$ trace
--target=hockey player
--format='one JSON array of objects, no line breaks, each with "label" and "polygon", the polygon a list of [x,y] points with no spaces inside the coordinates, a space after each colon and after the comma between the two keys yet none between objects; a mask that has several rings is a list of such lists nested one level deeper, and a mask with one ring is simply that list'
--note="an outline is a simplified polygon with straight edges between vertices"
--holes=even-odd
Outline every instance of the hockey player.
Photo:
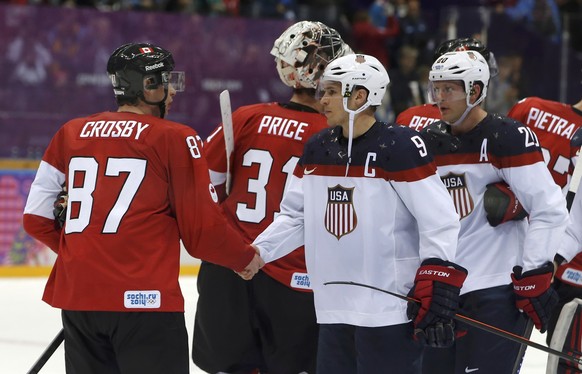
[{"label": "hockey player", "polygon": [[[390,80],[386,70],[376,58],[366,55],[349,55],[337,59],[328,65],[320,81],[323,94],[321,100],[329,127],[310,138],[292,175],[281,205],[281,211],[272,223],[254,242],[269,263],[293,252],[298,247],[304,244],[309,280],[313,289],[319,333],[317,360],[317,374],[365,374],[388,370],[395,373],[420,373],[421,348],[414,340],[433,346],[449,346],[454,339],[451,317],[456,311],[459,290],[466,275],[465,269],[454,263],[459,223],[452,202],[439,178],[432,158],[419,134],[408,128],[377,122],[373,116],[385,93]],[[420,306],[410,309],[407,315],[407,302],[366,288],[324,283],[338,280],[359,282],[410,295],[421,302]]]},{"label": "hockey player", "polygon": [[[184,318],[184,300],[178,282],[181,238],[190,255],[251,275],[257,272],[262,262],[251,246],[228,225],[218,206],[216,194],[210,180],[200,138],[190,127],[163,119],[177,92],[183,90],[184,72],[174,72],[173,54],[158,46],[146,43],[130,43],[117,48],[110,57],[107,68],[118,105],[118,112],[105,112],[69,121],[55,134],[44,155],[27,199],[23,220],[26,231],[56,252],[57,258],[44,291],[43,300],[54,307],[62,309],[67,373],[189,373],[188,339]],[[54,223],[53,203],[64,184],[69,200],[63,229]]]},{"label": "hockey player", "polygon": [[[228,218],[247,239],[252,241],[278,215],[280,201],[307,139],[327,126],[326,118],[321,113],[321,106],[315,96],[315,89],[324,69],[331,60],[352,52],[335,30],[319,22],[301,21],[288,28],[274,43],[271,53],[275,58],[276,68],[282,81],[294,91],[288,103],[269,103],[244,106],[233,112],[234,141],[235,147],[232,159],[232,188],[227,198],[225,193],[226,165],[224,134],[220,125],[208,138],[205,149],[211,171],[211,179],[220,193],[223,209]],[[269,264],[250,282],[244,282],[230,270],[207,262],[201,264],[197,285],[199,294],[194,329],[192,356],[194,363],[205,371],[212,372],[247,373],[258,367],[263,372],[278,374],[314,373],[318,333],[309,278],[306,271],[303,246],[293,253]]]},{"label": "hockey player", "polygon": [[[470,50],[479,52],[486,60],[488,64],[491,78],[498,74],[498,69],[496,60],[494,54],[480,41],[474,38],[459,38],[445,41],[438,46],[434,52],[434,60],[448,52]],[[410,127],[417,131],[421,131],[425,127],[431,123],[441,119],[441,115],[437,105],[432,103],[411,107],[405,110],[398,115],[395,122],[398,124]]]},{"label": "hockey player", "polygon": [[[559,319],[560,325],[556,325],[562,310],[566,304],[573,300],[582,298],[580,277],[582,273],[580,269],[580,258],[582,254],[582,190],[579,185],[570,210],[570,221],[563,240],[558,248],[556,259],[561,265],[558,269],[555,280],[557,291],[560,297],[560,301],[552,316],[548,332],[553,333],[555,329],[557,336],[560,328],[565,328],[567,332],[564,341],[559,341],[559,349],[565,352],[580,352],[581,347],[580,335],[582,311],[580,305],[576,305],[572,318],[568,320]],[[562,360],[555,363],[557,367],[550,368],[557,374],[569,374],[580,373],[580,367],[572,367],[572,363]],[[553,340],[551,336],[547,338],[548,344]],[[548,370],[551,364],[548,360]]]},{"label": "hockey player", "polygon": [[[563,193],[567,195],[568,190],[582,140],[578,131],[582,126],[582,100],[575,104],[571,105],[535,97],[529,97],[521,100],[513,106],[507,115],[530,127],[539,140],[546,164],[556,184],[562,188]],[[554,311],[548,327],[547,342],[551,341],[554,328],[563,306],[574,298],[582,298],[582,281],[579,276],[582,272],[582,253],[566,261],[561,257],[556,257],[558,268],[555,275],[554,285],[560,298],[560,302]],[[578,352],[582,350],[582,346],[579,339],[569,339],[567,344],[577,341],[571,348]],[[579,312],[577,318],[579,321],[582,317]]]},{"label": "hockey player", "polygon": [[[468,269],[469,275],[462,288],[460,313],[517,334],[524,334],[527,321],[520,312],[525,313],[542,333],[547,329],[550,312],[557,302],[557,296],[550,284],[553,272],[554,244],[561,239],[568,217],[564,198],[545,166],[535,133],[522,124],[506,117],[489,114],[479,106],[486,97],[490,72],[484,57],[475,51],[448,52],[436,60],[430,73],[430,94],[441,112],[442,120],[428,125],[422,133],[428,147],[434,154],[440,176],[454,200],[461,223],[457,261]],[[511,373],[519,352],[519,344],[467,326],[458,325],[460,337],[454,348],[440,351],[434,350],[425,359],[425,373],[464,373],[476,371],[490,373]],[[484,206],[484,195],[488,184],[506,182],[529,213],[529,220],[510,221],[494,227],[487,222]]]},{"label": "hockey player", "polygon": [[576,131],[582,127],[582,100],[573,105],[566,104],[537,97],[529,97],[521,100],[510,109],[508,116],[526,124],[537,136],[548,168],[554,180],[562,189],[565,195],[567,193],[569,182],[573,172],[577,157],[577,153],[580,148],[581,139],[572,140]]}]

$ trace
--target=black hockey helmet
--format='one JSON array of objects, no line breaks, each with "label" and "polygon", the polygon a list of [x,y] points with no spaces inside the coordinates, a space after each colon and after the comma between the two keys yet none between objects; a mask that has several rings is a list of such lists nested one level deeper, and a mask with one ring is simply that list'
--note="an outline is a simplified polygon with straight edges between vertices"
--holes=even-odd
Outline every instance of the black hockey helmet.
[{"label": "black hockey helmet", "polygon": [[479,40],[471,37],[469,38],[460,38],[448,40],[440,44],[434,51],[433,60],[436,61],[439,57],[448,52],[463,51],[471,50],[479,52],[484,57],[488,64],[490,72],[490,76],[493,77],[498,74],[498,66],[494,54]]},{"label": "black hockey helmet", "polygon": [[[108,61],[107,68],[107,72],[111,80],[118,104],[133,103],[139,98],[151,105],[159,105],[163,117],[165,113],[165,102],[168,92],[168,88],[171,78],[171,73],[174,68],[174,60],[170,52],[158,46],[148,43],[129,43],[119,47],[113,52]],[[145,88],[150,89],[155,89],[163,84],[166,93],[163,100],[157,103],[145,101],[144,92],[144,77],[151,78]],[[179,86],[177,91],[181,90]]]}]

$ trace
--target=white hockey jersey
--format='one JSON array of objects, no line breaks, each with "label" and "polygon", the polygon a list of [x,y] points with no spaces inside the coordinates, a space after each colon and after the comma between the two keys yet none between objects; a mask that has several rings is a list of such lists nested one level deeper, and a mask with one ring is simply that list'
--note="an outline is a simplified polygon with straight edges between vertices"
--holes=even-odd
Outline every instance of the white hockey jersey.
[{"label": "white hockey jersey", "polygon": [[377,122],[364,134],[353,140],[351,163],[347,169],[347,141],[339,127],[326,129],[312,137],[306,145],[281,205],[281,211],[274,221],[254,242],[260,249],[262,258],[267,262],[277,259],[304,244],[309,280],[313,289],[318,323],[340,323],[371,327],[407,323],[406,302],[392,296],[370,289],[346,285],[323,285],[330,281],[352,281],[370,285],[402,294],[408,294],[421,260],[434,257],[454,262],[459,226],[459,220],[451,200],[436,172],[436,167],[419,134],[409,128]]},{"label": "white hockey jersey", "polygon": [[[521,265],[524,272],[538,267],[552,260],[562,237],[568,217],[565,200],[559,187],[554,182],[544,162],[537,138],[531,129],[512,119],[496,115],[488,115],[474,129],[460,136],[451,135],[450,126],[440,121],[429,125],[422,132],[426,144],[433,151],[439,174],[453,199],[461,220],[461,226],[456,261],[469,271],[461,293],[503,285],[511,283],[510,275],[514,266]],[[493,228],[487,221],[483,203],[483,197],[487,184],[506,181],[529,214],[529,220],[510,221]]]}]

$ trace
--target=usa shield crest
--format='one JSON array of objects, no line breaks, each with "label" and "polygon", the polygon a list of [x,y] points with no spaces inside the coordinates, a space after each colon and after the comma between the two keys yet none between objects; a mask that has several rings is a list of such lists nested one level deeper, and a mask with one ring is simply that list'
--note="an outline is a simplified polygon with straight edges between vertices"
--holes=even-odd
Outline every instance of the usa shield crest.
[{"label": "usa shield crest", "polygon": [[353,201],[353,194],[354,188],[346,188],[339,185],[332,187],[328,187],[328,199],[324,221],[325,227],[329,233],[335,236],[338,240],[343,236],[353,231],[357,225],[357,215],[354,208]]},{"label": "usa shield crest", "polygon": [[457,212],[461,219],[469,215],[474,210],[474,203],[467,187],[465,174],[448,173],[448,174],[440,178],[446,187],[454,203]]}]

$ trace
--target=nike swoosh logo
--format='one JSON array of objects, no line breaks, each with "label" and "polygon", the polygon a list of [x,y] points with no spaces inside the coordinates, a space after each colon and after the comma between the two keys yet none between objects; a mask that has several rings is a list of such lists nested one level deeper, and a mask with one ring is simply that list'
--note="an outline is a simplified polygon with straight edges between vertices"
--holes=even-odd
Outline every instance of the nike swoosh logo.
[{"label": "nike swoosh logo", "polygon": [[469,373],[474,372],[479,370],[479,368],[477,368],[469,369],[467,366],[465,369],[465,373]]},{"label": "nike swoosh logo", "polygon": [[309,170],[305,168],[304,170],[304,174],[307,175],[308,175],[314,172],[317,168],[316,166],[315,168],[314,168],[310,170]]}]

